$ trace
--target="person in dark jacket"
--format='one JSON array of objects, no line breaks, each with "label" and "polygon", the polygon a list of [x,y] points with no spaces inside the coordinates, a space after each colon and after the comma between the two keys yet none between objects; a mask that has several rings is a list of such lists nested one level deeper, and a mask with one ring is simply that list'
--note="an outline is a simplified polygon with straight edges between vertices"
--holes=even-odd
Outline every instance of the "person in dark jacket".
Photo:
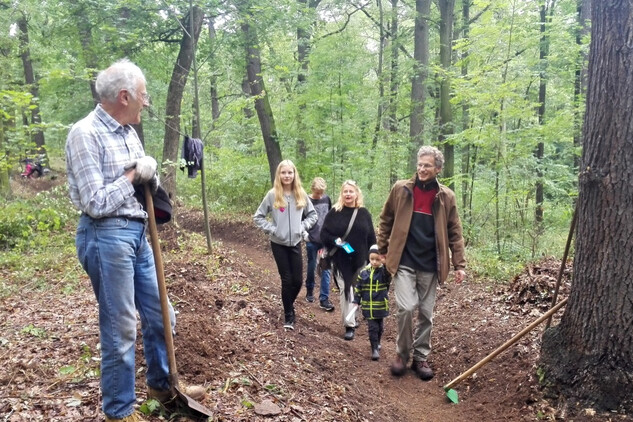
[{"label": "person in dark jacket", "polygon": [[[306,300],[309,302],[314,302],[315,273],[317,269],[317,253],[323,246],[320,239],[320,232],[326,215],[332,206],[331,199],[325,192],[327,186],[325,180],[320,177],[315,177],[312,182],[311,187],[311,193],[309,197],[317,213],[318,217],[317,223],[307,232],[306,241],[307,268],[306,279]],[[329,299],[330,283],[331,270],[319,270],[320,282],[319,303],[321,308],[329,312],[333,311],[334,307]]]},{"label": "person in dark jacket", "polygon": [[359,274],[355,288],[355,293],[354,302],[361,307],[363,315],[367,321],[368,325],[368,331],[371,347],[371,360],[379,360],[380,341],[384,330],[384,318],[389,315],[388,298],[388,293],[391,280],[391,276],[383,264],[384,258],[379,252],[378,245],[373,245],[369,250],[369,256],[370,264],[365,267]]},{"label": "person in dark jacket", "polygon": [[[342,320],[345,330],[344,340],[350,340],[354,338],[356,325],[354,297],[353,288],[358,272],[367,264],[369,247],[377,241],[370,213],[363,205],[363,194],[354,180],[346,180],[342,185],[338,200],[326,216],[321,231],[321,241],[327,249],[336,248],[336,251],[332,257],[332,272],[340,293],[340,305]],[[347,237],[344,237],[355,210],[357,210],[356,217]]]},{"label": "person in dark jacket", "polygon": [[[434,374],[427,360],[431,347],[431,335],[437,285],[446,281],[452,260],[455,283],[461,283],[465,277],[464,241],[454,192],[438,182],[437,177],[444,165],[444,156],[436,147],[422,146],[417,153],[417,171],[413,178],[396,182],[392,188],[381,214],[377,242],[381,254],[386,254],[385,264],[389,272],[394,275],[394,297],[398,309],[396,315],[398,329],[396,341],[396,359],[391,366],[393,376],[402,376],[405,372],[408,359],[412,355],[413,360],[411,368],[423,380],[427,381],[433,378]],[[413,317],[416,310],[418,316],[414,331]]]},{"label": "person in dark jacket", "polygon": [[[281,294],[285,319],[284,328],[288,330],[294,330],[295,320],[295,313],[294,304],[302,286],[303,264],[301,246],[301,241],[305,234],[317,221],[317,214],[302,185],[295,165],[289,160],[284,160],[278,165],[272,189],[267,193],[253,217],[256,225],[270,236],[271,247],[281,280]],[[266,219],[270,213],[271,220]]]}]

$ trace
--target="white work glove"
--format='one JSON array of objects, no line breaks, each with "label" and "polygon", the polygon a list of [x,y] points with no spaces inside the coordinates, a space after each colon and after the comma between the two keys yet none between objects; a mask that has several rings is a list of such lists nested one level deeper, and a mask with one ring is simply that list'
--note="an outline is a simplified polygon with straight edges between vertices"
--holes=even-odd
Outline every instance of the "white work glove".
[{"label": "white work glove", "polygon": [[309,233],[306,231],[305,230],[302,234],[303,239],[305,242],[309,242]]},{"label": "white work glove", "polygon": [[153,179],[156,174],[157,163],[156,163],[155,159],[149,156],[145,156],[136,160],[128,162],[124,167],[125,172],[131,169],[136,170],[133,182],[131,182],[135,185],[145,184],[149,182]]}]

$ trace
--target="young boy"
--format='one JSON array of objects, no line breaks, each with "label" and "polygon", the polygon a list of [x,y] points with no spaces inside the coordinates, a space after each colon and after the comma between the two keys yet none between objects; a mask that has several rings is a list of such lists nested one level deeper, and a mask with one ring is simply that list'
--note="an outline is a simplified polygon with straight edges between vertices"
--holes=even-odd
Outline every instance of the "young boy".
[{"label": "young boy", "polygon": [[330,279],[331,275],[330,270],[321,270],[317,268],[317,253],[323,246],[320,239],[320,232],[326,215],[332,206],[331,199],[325,192],[327,186],[325,180],[320,177],[315,177],[311,184],[311,193],[309,197],[313,204],[318,216],[318,222],[307,232],[306,245],[307,262],[306,285],[306,300],[314,303],[315,271],[319,270],[320,274],[320,282],[319,303],[320,307],[326,311],[330,312],[334,311],[334,306],[329,299],[330,285]]},{"label": "young boy", "polygon": [[375,361],[379,359],[380,340],[384,329],[383,319],[389,314],[388,307],[388,291],[391,280],[391,276],[384,266],[382,257],[379,253],[377,245],[372,245],[369,250],[369,256],[370,264],[363,268],[358,277],[354,297],[354,302],[360,305],[363,315],[368,323],[368,329],[371,346],[371,359]]}]

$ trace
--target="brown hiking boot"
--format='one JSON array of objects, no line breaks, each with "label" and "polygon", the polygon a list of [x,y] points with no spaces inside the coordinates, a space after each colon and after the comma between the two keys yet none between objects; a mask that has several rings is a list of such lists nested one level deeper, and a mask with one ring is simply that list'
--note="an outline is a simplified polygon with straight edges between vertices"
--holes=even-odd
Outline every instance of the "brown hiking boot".
[{"label": "brown hiking boot", "polygon": [[427,381],[432,379],[434,375],[433,371],[429,365],[427,361],[417,361],[413,360],[411,368],[422,380]]},{"label": "brown hiking boot", "polygon": [[106,422],[143,422],[147,420],[143,418],[139,412],[135,412],[130,415],[122,418],[111,418],[106,415],[105,418]]},{"label": "brown hiking boot", "polygon": [[[194,400],[199,400],[204,398],[206,394],[206,390],[204,387],[195,385],[188,386],[180,382],[179,385],[179,389],[180,391]],[[147,399],[154,399],[164,404],[165,404],[176,398],[172,395],[170,390],[157,390],[152,388],[148,386]]]},{"label": "brown hiking boot", "polygon": [[392,375],[397,376],[403,376],[406,370],[406,365],[404,361],[400,355],[397,355],[397,356],[394,362],[392,363],[390,368]]}]

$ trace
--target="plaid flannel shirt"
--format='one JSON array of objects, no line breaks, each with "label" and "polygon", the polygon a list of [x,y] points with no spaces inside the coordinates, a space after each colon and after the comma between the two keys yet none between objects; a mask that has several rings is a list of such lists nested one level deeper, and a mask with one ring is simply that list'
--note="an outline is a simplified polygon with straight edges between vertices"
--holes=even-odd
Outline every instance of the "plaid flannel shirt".
[{"label": "plaid flannel shirt", "polygon": [[134,129],[128,125],[122,126],[98,104],[88,116],[73,125],[68,135],[66,145],[66,164],[70,196],[73,203],[78,209],[94,218],[115,217],[146,218],[147,214],[133,195],[134,187],[124,175],[124,164],[145,155],[142,145]]}]

